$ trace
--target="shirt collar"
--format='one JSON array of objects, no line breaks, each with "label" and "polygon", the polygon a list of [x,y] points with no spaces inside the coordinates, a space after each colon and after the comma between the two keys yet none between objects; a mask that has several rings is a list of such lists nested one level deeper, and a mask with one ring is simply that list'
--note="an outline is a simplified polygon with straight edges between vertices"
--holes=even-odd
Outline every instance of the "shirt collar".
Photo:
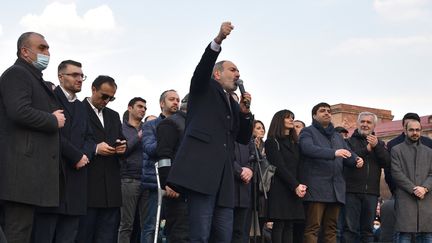
[{"label": "shirt collar", "polygon": [[73,101],[77,100],[77,98],[76,94],[73,94],[73,95],[68,92],[60,85],[61,90],[62,90],[66,97],[69,102],[75,102]]}]

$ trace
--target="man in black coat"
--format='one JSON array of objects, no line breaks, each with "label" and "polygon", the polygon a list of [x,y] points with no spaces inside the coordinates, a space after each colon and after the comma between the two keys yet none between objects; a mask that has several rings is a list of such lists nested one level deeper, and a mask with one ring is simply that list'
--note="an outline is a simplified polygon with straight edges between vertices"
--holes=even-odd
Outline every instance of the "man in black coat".
[{"label": "man in black coat", "polygon": [[36,209],[35,224],[33,231],[34,242],[67,242],[74,243],[78,228],[80,215],[85,215],[87,210],[87,168],[85,167],[93,157],[96,146],[94,142],[88,120],[87,110],[82,102],[77,99],[76,93],[80,92],[85,76],[82,71],[82,67],[81,63],[71,60],[67,60],[60,63],[58,67],[58,76],[60,85],[55,88],[54,92],[66,118],[65,126],[60,131],[60,150],[61,154],[60,173],[60,203],[59,207],[41,207]]},{"label": "man in black coat", "polygon": [[80,219],[79,233],[77,238],[79,243],[87,242],[90,243],[107,243],[116,242],[118,229],[120,218],[120,206],[122,205],[119,156],[125,153],[126,149],[126,142],[122,133],[122,127],[119,114],[113,110],[106,107],[109,102],[114,100],[117,86],[113,78],[101,75],[96,78],[92,85],[92,96],[83,101],[89,116],[89,122],[94,135],[95,142],[97,143],[96,154],[88,166],[87,191],[88,189],[88,204],[87,215]]},{"label": "man in black coat", "polygon": [[53,207],[59,206],[59,128],[64,126],[65,119],[63,113],[59,108],[52,90],[42,78],[42,72],[48,65],[50,52],[48,44],[42,35],[34,32],[26,32],[19,37],[17,45],[17,54],[18,58],[14,65],[7,69],[0,78],[0,146],[1,150],[0,155],[0,199],[5,201],[4,207],[5,225],[4,229],[6,237],[9,243],[24,242],[29,243],[32,229],[34,210],[34,206]]},{"label": "man in black coat", "polygon": [[222,42],[230,33],[233,28],[230,22],[224,22],[221,27],[219,34],[206,49],[192,77],[190,88],[185,134],[168,177],[168,184],[184,188],[188,199],[190,232],[190,242],[206,242],[210,239],[217,242],[230,242],[232,232],[234,197],[234,178],[233,174],[234,144],[235,140],[245,145],[249,142],[252,130],[252,116],[245,103],[250,102],[251,94],[245,93],[239,106],[229,94],[236,89],[235,81],[239,79],[239,72],[236,66],[230,61],[222,61],[215,64]]},{"label": "man in black coat", "polygon": [[175,159],[176,153],[182,141],[184,133],[187,109],[188,95],[187,95],[181,100],[180,110],[167,118],[162,120],[157,127],[156,134],[157,145],[156,148],[156,153],[158,160],[158,168],[161,187],[166,191],[166,196],[163,203],[165,219],[166,219],[166,231],[169,242],[184,243],[189,243],[189,224],[187,214],[187,202],[185,196],[176,191],[172,188],[166,185],[166,180],[171,168],[172,162]]},{"label": "man in black coat", "polygon": [[375,218],[376,209],[380,192],[380,187],[381,169],[390,165],[390,156],[385,147],[384,142],[378,139],[374,133],[374,129],[378,120],[377,116],[370,112],[362,112],[358,115],[357,124],[357,128],[347,142],[351,149],[359,156],[363,158],[364,162],[364,166],[360,168],[344,168],[344,174],[346,182],[346,194],[345,215],[343,237],[343,242],[356,242],[359,238],[361,242],[374,242],[373,226],[373,222]]}]

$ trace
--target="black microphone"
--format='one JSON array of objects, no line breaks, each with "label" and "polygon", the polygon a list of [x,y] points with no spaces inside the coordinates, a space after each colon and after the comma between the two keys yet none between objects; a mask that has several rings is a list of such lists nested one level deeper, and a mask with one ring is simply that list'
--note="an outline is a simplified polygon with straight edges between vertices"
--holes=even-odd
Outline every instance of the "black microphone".
[{"label": "black microphone", "polygon": [[[235,81],[235,84],[239,87],[241,95],[244,95],[245,91],[246,92],[243,84],[243,80],[239,79]],[[245,101],[243,101],[247,109],[251,108],[250,107],[250,101],[245,99],[243,100]]]}]

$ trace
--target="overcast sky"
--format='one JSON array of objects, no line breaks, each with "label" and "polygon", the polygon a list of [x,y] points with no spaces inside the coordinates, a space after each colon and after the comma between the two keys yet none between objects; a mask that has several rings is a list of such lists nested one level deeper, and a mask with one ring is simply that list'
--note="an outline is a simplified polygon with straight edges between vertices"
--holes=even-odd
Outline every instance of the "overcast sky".
[{"label": "overcast sky", "polygon": [[26,31],[36,31],[44,35],[50,46],[51,58],[49,67],[44,71],[44,78],[57,84],[56,70],[60,61],[67,59],[83,62],[83,70],[88,77],[78,98],[89,96],[91,83],[99,74],[111,75],[118,84],[117,99],[107,106],[123,113],[131,97],[140,96],[146,99],[149,107],[147,114],[159,114],[158,99],[161,92],[167,89],[176,89],[182,98],[188,91],[190,79],[205,47],[217,35],[221,22],[228,20],[236,27],[223,45],[219,58],[233,61],[239,68],[246,90],[252,94],[252,108],[256,118],[264,121],[268,125],[274,113],[281,109],[290,109],[296,114],[296,118],[311,124],[310,109],[317,103],[323,101],[333,104],[344,103],[392,110],[395,119],[401,119],[404,113],[412,111],[424,115],[431,115],[432,61],[432,0],[290,0],[270,1],[239,0],[235,1],[169,0],[148,1],[88,0],[53,1],[49,0],[9,1],[1,0],[2,6],[0,17],[0,73],[16,60],[16,41],[20,34]]}]

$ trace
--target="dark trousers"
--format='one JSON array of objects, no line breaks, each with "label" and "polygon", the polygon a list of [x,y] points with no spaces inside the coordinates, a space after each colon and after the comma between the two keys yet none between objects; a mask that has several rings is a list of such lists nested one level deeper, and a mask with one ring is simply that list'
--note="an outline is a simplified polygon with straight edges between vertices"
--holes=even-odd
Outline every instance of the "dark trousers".
[{"label": "dark trousers", "polygon": [[151,190],[147,189],[143,191],[143,213],[141,217],[141,243],[153,243],[154,239],[156,219],[157,210],[158,198],[157,190]]},{"label": "dark trousers", "polygon": [[274,220],[273,222],[272,235],[272,243],[293,243],[293,221],[289,220]]},{"label": "dark trousers", "polygon": [[74,243],[75,241],[78,230],[80,216],[74,216],[57,214],[39,213],[35,213],[32,241],[34,243],[44,243],[48,242],[59,243]]},{"label": "dark trousers", "polygon": [[143,208],[144,200],[142,197],[141,181],[134,179],[121,179],[122,199],[121,216],[120,225],[118,231],[118,243],[130,243],[131,236],[133,229],[133,225],[136,213],[137,207],[141,214],[143,214]]},{"label": "dark trousers", "polygon": [[325,243],[336,243],[336,237],[337,221],[341,205],[338,203],[309,202],[305,204],[306,206],[306,216],[304,237],[303,242],[306,243],[316,243],[318,239],[318,235],[322,227],[323,241]]},{"label": "dark trousers", "polygon": [[224,207],[216,206],[216,196],[212,195],[207,195],[191,191],[187,191],[188,209],[188,214],[190,225],[190,243],[205,243],[209,242],[226,243],[231,242],[233,221],[233,209]]},{"label": "dark trousers", "polygon": [[188,208],[187,203],[184,198],[180,197],[175,199],[168,198],[164,198],[164,203],[163,203],[165,215],[166,223],[166,231],[168,239],[168,242],[183,243],[189,243],[189,229],[188,212]]},{"label": "dark trousers", "polygon": [[250,219],[251,221],[250,214],[250,208],[239,207],[235,207],[234,209],[233,216],[233,230],[231,243],[247,243],[249,238],[250,224]]},{"label": "dark trousers", "polygon": [[88,208],[86,216],[80,217],[79,229],[77,239],[77,243],[116,243],[120,217],[120,209],[117,207],[113,208]]},{"label": "dark trousers", "polygon": [[8,243],[26,243],[30,242],[33,224],[34,214],[34,206],[10,201],[6,201],[4,204],[4,232]]},{"label": "dark trousers", "polygon": [[373,222],[375,217],[378,198],[376,195],[367,194],[359,193],[346,193],[345,217],[345,221],[343,234],[343,238],[342,242],[348,243],[353,242],[358,242],[359,238],[361,243],[369,242],[374,242],[373,227]]}]

